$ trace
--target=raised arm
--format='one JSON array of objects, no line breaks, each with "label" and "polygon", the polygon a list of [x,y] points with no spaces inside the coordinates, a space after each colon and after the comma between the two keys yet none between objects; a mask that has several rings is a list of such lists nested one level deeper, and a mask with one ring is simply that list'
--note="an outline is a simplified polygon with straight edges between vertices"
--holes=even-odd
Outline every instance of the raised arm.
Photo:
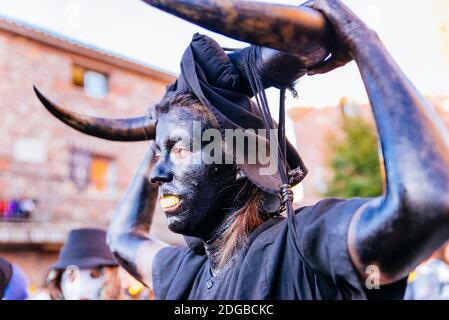
[{"label": "raised arm", "polygon": [[[381,144],[386,174],[386,188],[383,196],[372,200],[358,210],[352,221],[349,232],[348,243],[352,260],[362,277],[367,276],[365,269],[372,264],[378,267],[381,273],[381,284],[389,283],[404,277],[416,266],[449,238],[449,138],[448,131],[433,108],[407,78],[387,51],[375,32],[371,30],[343,4],[337,0],[317,0],[309,2],[310,6],[324,13],[336,30],[340,43],[339,53],[344,48],[351,54],[358,66],[370,100]],[[337,57],[313,72],[326,72],[349,61]]]},{"label": "raised arm", "polygon": [[157,185],[150,183],[148,179],[148,175],[151,170],[154,154],[152,143],[135,174],[126,192],[118,206],[110,225],[107,238],[110,248],[122,266],[132,275],[149,287],[152,287],[152,263],[158,251],[167,245],[163,242],[149,236],[149,232],[157,200],[158,190]]}]

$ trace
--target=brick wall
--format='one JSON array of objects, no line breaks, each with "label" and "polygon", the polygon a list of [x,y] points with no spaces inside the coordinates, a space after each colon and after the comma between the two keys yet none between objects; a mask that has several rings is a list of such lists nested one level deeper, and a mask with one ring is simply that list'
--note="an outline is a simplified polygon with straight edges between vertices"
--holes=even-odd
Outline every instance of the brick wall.
[{"label": "brick wall", "polygon": [[[35,96],[32,85],[37,85],[43,93],[67,108],[80,113],[96,116],[119,117],[135,116],[143,114],[150,105],[158,101],[169,83],[165,80],[109,64],[100,59],[92,59],[8,32],[0,30],[0,135],[0,199],[7,199],[27,197],[39,200],[36,214],[31,218],[33,222],[69,224],[83,226],[97,226],[106,227],[117,203],[127,187],[132,175],[147,147],[147,142],[131,143],[110,142],[81,134],[61,123],[46,111]],[[70,178],[70,161],[72,148],[82,149],[114,160],[116,168],[116,186],[114,192],[98,191],[91,187],[80,191]],[[24,268],[36,285],[36,279],[42,276],[55,254],[41,248],[18,251],[8,249],[10,244],[0,241],[0,255],[4,255]],[[109,93],[105,99],[88,98],[82,87],[75,86],[72,81],[72,72],[73,64],[79,64],[108,74]],[[43,151],[46,159],[43,163],[31,163],[17,159],[15,152],[19,140],[30,139],[32,143],[40,145],[39,152]],[[157,212],[152,231],[156,236],[173,243],[181,239],[167,230],[162,212]],[[18,227],[26,228],[28,223],[17,223]],[[28,247],[25,242],[21,248]]]}]

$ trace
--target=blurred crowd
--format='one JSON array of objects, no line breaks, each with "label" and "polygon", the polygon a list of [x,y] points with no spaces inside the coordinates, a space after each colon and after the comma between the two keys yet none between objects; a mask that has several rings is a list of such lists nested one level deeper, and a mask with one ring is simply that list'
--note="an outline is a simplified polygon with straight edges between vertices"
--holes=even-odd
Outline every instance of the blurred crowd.
[{"label": "blurred crowd", "polygon": [[[41,288],[33,294],[29,294],[27,277],[20,267],[0,257],[0,297],[4,300],[149,300],[154,298],[150,290],[120,267],[110,251],[106,242],[106,231],[99,229],[77,229],[70,232],[67,240],[59,253],[58,259],[50,268],[47,276]],[[449,300],[449,241],[425,261],[409,276],[408,285],[404,299],[409,300]]]}]

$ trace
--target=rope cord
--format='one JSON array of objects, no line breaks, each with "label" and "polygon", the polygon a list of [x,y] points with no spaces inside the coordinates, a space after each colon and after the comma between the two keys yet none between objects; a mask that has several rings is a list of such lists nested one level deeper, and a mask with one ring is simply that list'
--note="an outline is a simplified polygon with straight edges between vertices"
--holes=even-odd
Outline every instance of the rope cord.
[{"label": "rope cord", "polygon": [[[292,203],[293,195],[289,182],[289,178],[286,157],[286,150],[285,121],[285,88],[281,89],[280,99],[278,137],[278,169],[282,183],[279,188],[282,204],[286,208],[289,227],[288,230],[290,238],[293,242],[294,247],[304,261],[305,261],[300,249],[296,221]],[[261,78],[257,71],[257,47],[253,46],[244,51],[245,69],[246,74],[260,112],[267,130],[274,129],[274,125],[269,108],[267,99]],[[269,134],[267,139],[270,139]]]}]

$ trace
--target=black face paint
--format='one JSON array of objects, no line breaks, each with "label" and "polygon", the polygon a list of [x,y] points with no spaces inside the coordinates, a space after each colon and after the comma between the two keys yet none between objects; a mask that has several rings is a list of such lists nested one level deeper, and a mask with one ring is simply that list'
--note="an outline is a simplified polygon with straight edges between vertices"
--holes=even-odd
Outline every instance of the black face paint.
[{"label": "black face paint", "polygon": [[[187,108],[183,107],[175,107],[167,113],[160,115],[156,130],[156,142],[158,158],[151,175],[151,181],[159,184],[159,200],[167,217],[169,229],[176,233],[199,238],[206,241],[214,237],[227,217],[232,211],[232,202],[241,186],[236,180],[236,167],[232,164],[209,164],[202,161],[193,161],[193,157],[199,158],[205,152],[202,147],[197,150],[191,150],[194,137],[193,121],[200,121],[200,117]],[[202,123],[202,131],[208,124]]]}]

